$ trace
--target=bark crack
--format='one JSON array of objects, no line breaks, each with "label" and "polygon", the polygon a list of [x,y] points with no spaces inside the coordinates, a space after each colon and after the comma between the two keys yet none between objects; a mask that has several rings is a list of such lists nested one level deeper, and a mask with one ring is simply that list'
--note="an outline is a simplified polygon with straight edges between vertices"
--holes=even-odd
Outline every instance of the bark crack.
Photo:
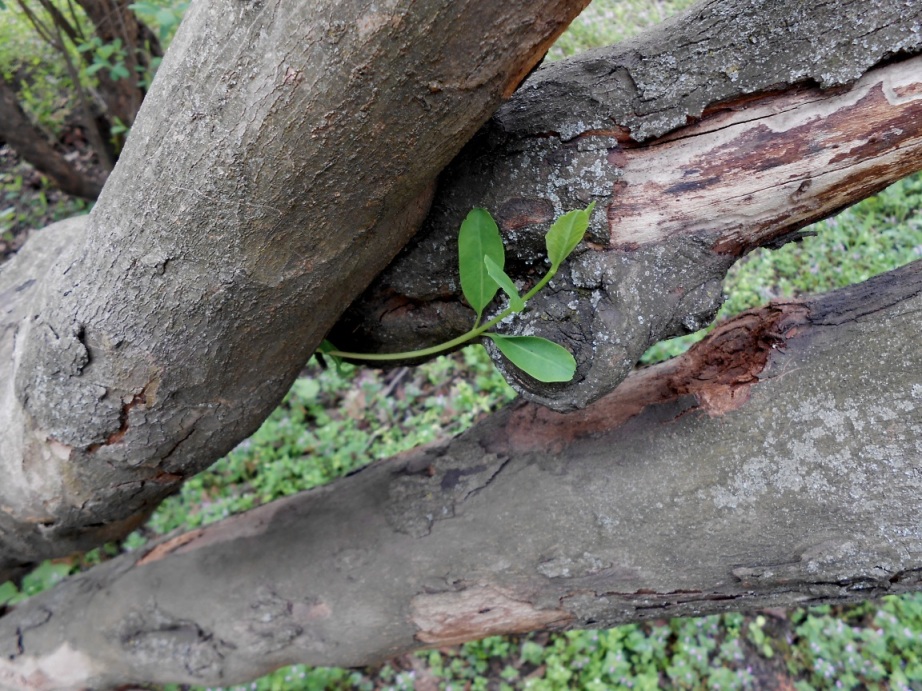
[{"label": "bark crack", "polygon": [[508,463],[509,457],[485,451],[481,445],[476,443],[456,443],[449,454],[434,448],[423,453],[421,457],[408,461],[399,473],[394,475],[389,482],[387,503],[385,509],[386,519],[393,529],[417,538],[429,535],[435,522],[458,516],[462,505],[490,484]]}]

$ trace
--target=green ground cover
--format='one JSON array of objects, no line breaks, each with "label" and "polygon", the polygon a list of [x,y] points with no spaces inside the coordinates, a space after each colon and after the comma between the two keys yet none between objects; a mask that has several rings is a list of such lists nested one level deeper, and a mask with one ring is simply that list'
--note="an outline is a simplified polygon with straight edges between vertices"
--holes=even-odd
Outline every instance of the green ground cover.
[{"label": "green ground cover", "polygon": [[[922,689],[922,595],[909,595],[856,605],[667,620],[629,625],[610,630],[491,638],[457,647],[405,656],[380,667],[357,670],[296,666],[283,669],[239,689],[652,689],[664,687],[687,689]],[[466,429],[478,418],[512,398],[511,390],[495,372],[479,345],[413,369],[375,370],[347,367],[343,375],[310,362],[284,401],[254,435],[164,503],[146,526],[119,544],[108,545],[77,560],[48,561],[18,585],[0,584],[0,604],[18,601],[49,587],[70,573],[169,532],[199,526],[286,495],[324,484],[369,462]],[[853,283],[922,257],[922,175],[916,175],[812,228],[818,235],[773,252],[757,251],[735,266],[724,287],[728,297],[721,314],[722,318],[773,299],[810,294]],[[683,1],[596,0],[550,52],[550,60],[619,40],[691,3]],[[6,165],[0,158],[0,230],[10,235],[13,228],[34,227],[82,208],[39,185],[45,199],[21,183],[32,174],[17,161]],[[14,37],[16,51],[0,49],[0,70],[11,53],[22,63],[32,43],[0,13],[0,37]],[[174,29],[176,13],[169,3],[143,3],[140,8],[145,17],[160,17],[164,37]],[[654,346],[644,359],[651,362],[680,352],[701,333]],[[34,108],[53,108],[45,96],[34,97]],[[42,113],[51,128],[59,112]],[[44,59],[27,63],[39,71]]]}]

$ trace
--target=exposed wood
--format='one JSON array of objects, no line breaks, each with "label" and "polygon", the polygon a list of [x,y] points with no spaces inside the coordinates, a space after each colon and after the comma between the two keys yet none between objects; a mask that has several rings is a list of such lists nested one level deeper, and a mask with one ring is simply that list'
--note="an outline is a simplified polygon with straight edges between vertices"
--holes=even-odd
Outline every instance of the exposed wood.
[{"label": "exposed wood", "polygon": [[678,232],[712,239],[715,251],[739,255],[853,204],[922,167],[922,56],[874,69],[849,88],[824,91],[817,88],[795,88],[713,110],[699,122],[665,136],[646,147],[611,152],[624,171],[608,211],[610,246],[630,248],[643,244],[662,242]]},{"label": "exposed wood", "polygon": [[[714,104],[690,124],[638,145],[622,128],[572,130],[565,104],[581,92],[577,82],[569,90],[541,71],[505,106],[445,174],[423,233],[349,310],[331,336],[340,349],[391,352],[425,347],[454,337],[470,328],[474,315],[461,298],[454,255],[455,241],[464,210],[480,205],[493,211],[507,240],[507,271],[524,286],[535,282],[543,254],[543,234],[555,215],[595,200],[599,205],[584,253],[573,258],[555,283],[557,292],[501,328],[511,333],[536,333],[564,344],[578,358],[578,374],[571,385],[546,385],[519,374],[493,349],[511,384],[531,399],[562,410],[586,405],[619,384],[650,344],[696,329],[710,321],[721,300],[720,281],[733,260],[756,247],[781,242],[806,225],[839,211],[922,167],[922,56],[881,65],[851,85],[825,89],[798,83]],[[588,122],[622,122],[636,102],[599,99],[594,113],[581,112]],[[623,79],[618,66],[634,55],[635,48],[606,58],[608,81],[594,80],[595,88],[616,90]],[[543,116],[530,123],[521,113],[537,103],[562,119],[556,123]],[[603,59],[594,56],[583,69],[601,74]],[[514,134],[502,134],[514,116]],[[532,93],[543,88],[549,92],[542,100]],[[587,290],[591,296],[591,309],[584,309]],[[783,32],[772,39],[783,44]]]},{"label": "exposed wood", "polygon": [[[30,680],[31,688],[169,681],[213,685],[240,682],[286,663],[362,666],[406,651],[494,634],[543,628],[604,627],[627,621],[762,607],[845,601],[918,588],[922,579],[922,454],[917,441],[922,437],[922,353],[917,347],[919,311],[922,307],[922,261],[812,302],[780,303],[739,316],[680,359],[636,373],[620,389],[582,411],[563,415],[520,401],[455,440],[386,460],[324,488],[290,497],[99,566],[23,604],[0,619],[0,679]],[[73,660],[61,677],[57,660]]]}]

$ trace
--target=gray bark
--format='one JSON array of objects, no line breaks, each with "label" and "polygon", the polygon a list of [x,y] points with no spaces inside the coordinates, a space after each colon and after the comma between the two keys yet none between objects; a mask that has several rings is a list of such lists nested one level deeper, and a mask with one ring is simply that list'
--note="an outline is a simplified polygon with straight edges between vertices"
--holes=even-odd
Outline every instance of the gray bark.
[{"label": "gray bark", "polygon": [[11,301],[3,324],[0,469],[6,479],[1,490],[0,574],[47,557],[87,548],[126,532],[188,476],[206,467],[254,430],[279,401],[306,360],[343,309],[413,234],[428,207],[431,181],[525,75],[587,0],[546,0],[526,6],[478,2],[392,2],[383,4],[325,1],[239,3],[219,0],[194,4],[188,13],[139,115],[120,160],[79,240],[68,244],[46,274],[29,275],[30,251],[2,271],[0,292]]},{"label": "gray bark", "polygon": [[17,688],[72,688],[147,681],[223,684],[238,682],[287,663],[363,665],[421,647],[451,644],[479,636],[544,628],[603,627],[627,621],[769,606],[839,602],[918,588],[922,577],[922,389],[917,317],[922,306],[922,261],[895,272],[813,301],[776,304],[727,322],[685,357],[633,374],[620,389],[583,410],[565,415],[522,401],[450,442],[382,462],[324,488],[298,495],[115,559],[27,602],[0,621],[0,679]]}]

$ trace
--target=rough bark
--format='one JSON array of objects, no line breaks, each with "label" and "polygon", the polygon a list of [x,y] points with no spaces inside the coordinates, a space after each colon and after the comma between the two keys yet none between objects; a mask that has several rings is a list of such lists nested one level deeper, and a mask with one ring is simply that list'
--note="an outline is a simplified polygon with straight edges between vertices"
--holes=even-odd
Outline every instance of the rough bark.
[{"label": "rough bark", "polygon": [[346,314],[331,336],[340,349],[400,352],[448,340],[468,330],[474,315],[460,298],[455,255],[457,230],[468,209],[479,205],[494,212],[507,240],[512,276],[525,284],[533,282],[543,255],[543,235],[553,217],[594,200],[599,204],[585,249],[529,311],[501,327],[509,333],[537,333],[567,345],[580,364],[573,383],[543,385],[507,366],[495,348],[492,354],[515,388],[531,399],[562,410],[581,406],[612,390],[653,342],[698,329],[711,320],[721,301],[720,282],[729,264],[758,245],[783,242],[804,226],[866,196],[922,166],[922,68],[918,59],[898,62],[922,47],[922,4],[850,1],[829,3],[746,2],[706,2],[627,45],[596,51],[539,70],[497,113],[443,175],[423,232]]},{"label": "rough bark", "polygon": [[20,106],[15,90],[0,74],[0,141],[5,141],[24,159],[40,172],[48,177],[63,191],[69,194],[91,200],[96,199],[102,188],[102,184],[75,169],[72,164],[47,141],[42,131],[32,123]]},{"label": "rough bark", "polygon": [[322,489],[296,496],[118,558],[29,601],[0,619],[0,678],[13,688],[61,689],[149,680],[228,685],[288,663],[362,665],[421,647],[451,644],[479,636],[544,628],[603,627],[627,621],[769,606],[837,602],[918,588],[922,579],[922,386],[917,317],[922,309],[922,261],[895,272],[809,302],[778,303],[727,322],[684,357],[631,375],[620,389],[583,410],[564,415],[521,401],[450,442],[384,461]]},{"label": "rough bark", "polygon": [[[521,402],[450,443],[382,463],[325,489],[281,502],[108,563],[6,613],[0,620],[0,682],[12,688],[74,688],[151,680],[230,684],[287,663],[362,664],[418,647],[535,628],[608,625],[638,618],[856,597],[917,587],[922,566],[917,325],[922,280],[918,266],[811,303],[778,305],[745,315],[679,361],[644,371],[581,412],[562,414]],[[262,421],[343,307],[394,254],[427,211],[430,179],[535,61],[571,6],[547,2],[530,24],[509,7],[470,3],[367,6],[319,3],[232,5],[222,0],[194,6],[132,133],[122,161],[79,242],[70,221],[43,235],[50,243],[24,250],[0,275],[0,363],[7,367],[0,385],[0,572],[7,576],[30,562],[124,534],[184,478],[218,457]],[[576,342],[611,337],[610,368],[585,360],[571,400],[583,405],[621,376],[640,340],[691,326],[715,309],[724,268],[751,246],[782,241],[802,225],[919,166],[917,65],[905,55],[919,48],[918,6],[842,3],[708,3],[617,64],[599,53],[538,74],[447,173],[430,222],[456,232],[459,212],[479,203],[499,210],[504,230],[516,239],[518,279],[527,282],[529,253],[551,215],[598,198],[607,209],[592,228],[592,242],[540,307]],[[703,223],[694,201],[751,179],[763,181],[735,199],[748,217]],[[651,236],[641,200],[667,211],[677,198],[699,216],[661,220]],[[574,82],[564,114],[548,100]],[[831,185],[813,167],[842,169]],[[817,124],[840,148],[824,150]],[[772,40],[778,11],[784,50]],[[536,392],[548,403],[560,392]]]},{"label": "rough bark", "polygon": [[189,475],[203,469],[254,430],[282,397],[304,362],[344,308],[414,233],[429,203],[431,181],[522,79],[587,0],[547,0],[527,4],[395,0],[381,4],[324,0],[247,3],[217,0],[192,5],[146,99],[119,162],[87,224],[84,238],[67,246],[44,276],[25,271],[36,258],[27,249],[0,274],[0,293],[10,298],[2,329],[0,395],[0,471],[3,475],[0,544],[0,574],[46,557],[89,547],[129,528]]}]

